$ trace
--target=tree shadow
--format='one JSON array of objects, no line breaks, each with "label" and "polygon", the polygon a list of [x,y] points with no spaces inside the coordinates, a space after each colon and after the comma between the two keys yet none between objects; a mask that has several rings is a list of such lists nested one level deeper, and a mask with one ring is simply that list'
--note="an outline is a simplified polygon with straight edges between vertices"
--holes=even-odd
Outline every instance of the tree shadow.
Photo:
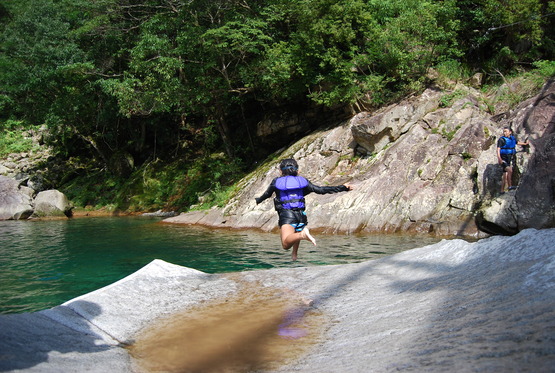
[{"label": "tree shadow", "polygon": [[[31,313],[0,315],[0,371],[7,371],[32,368],[38,365],[52,360],[51,353],[56,352],[62,355],[73,353],[82,353],[91,354],[109,350],[112,346],[107,345],[102,337],[92,330],[89,322],[74,311],[73,307],[84,308],[92,317],[100,315],[102,311],[99,305],[83,300],[79,300],[71,303],[72,307],[66,306],[59,306],[49,310]],[[54,319],[56,318],[67,321],[65,325]],[[63,362],[59,369],[63,370]]]}]

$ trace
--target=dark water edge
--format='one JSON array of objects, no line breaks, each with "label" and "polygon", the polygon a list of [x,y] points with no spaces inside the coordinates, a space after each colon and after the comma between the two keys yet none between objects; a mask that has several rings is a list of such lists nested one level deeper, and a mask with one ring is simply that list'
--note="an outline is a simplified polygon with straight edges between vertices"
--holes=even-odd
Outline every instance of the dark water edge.
[{"label": "dark water edge", "polygon": [[0,221],[0,314],[31,312],[49,308],[117,281],[133,273],[155,259],[161,259],[171,263],[192,268],[209,273],[221,273],[273,268],[352,263],[379,258],[406,250],[435,243],[441,239],[434,237],[387,235],[317,235],[318,247],[302,242],[299,252],[299,261],[291,262],[290,253],[281,249],[278,234],[251,230],[231,231],[160,223],[161,218],[143,217],[91,217],[63,220],[29,221]]}]

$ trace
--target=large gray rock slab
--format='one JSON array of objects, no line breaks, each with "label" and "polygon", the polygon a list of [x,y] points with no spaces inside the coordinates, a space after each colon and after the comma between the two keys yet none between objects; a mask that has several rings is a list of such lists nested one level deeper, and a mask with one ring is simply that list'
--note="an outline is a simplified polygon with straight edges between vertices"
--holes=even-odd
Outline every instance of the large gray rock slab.
[{"label": "large gray rock slab", "polygon": [[22,189],[16,180],[5,176],[0,175],[0,220],[16,220],[29,218],[33,211],[32,202],[32,198],[27,188]]},{"label": "large gray rock slab", "polygon": [[330,322],[319,344],[295,362],[271,370],[282,372],[421,372],[470,372],[483,371],[516,372],[550,372],[555,365],[555,247],[555,229],[538,230],[529,229],[511,237],[492,237],[472,243],[461,240],[444,240],[436,244],[408,251],[383,259],[348,265],[287,268],[236,273],[229,275],[208,274],[156,260],[125,279],[51,309],[29,314],[0,316],[0,371],[57,372],[63,371],[126,372],[136,371],[137,365],[124,348],[142,330],[154,321],[213,299],[224,299],[236,293],[240,283],[291,291],[313,301],[312,306],[327,316]]},{"label": "large gray rock slab", "polygon": [[131,371],[130,358],[124,347],[132,342],[133,335],[154,320],[215,297],[224,297],[235,289],[233,282],[195,270],[156,260],[137,272],[111,285],[72,300],[54,308],[29,314],[0,315],[0,371],[18,370],[44,372],[122,372]]},{"label": "large gray rock slab", "polygon": [[[329,233],[346,232],[410,232],[427,234],[484,237],[490,234],[514,234],[522,229],[555,227],[555,181],[554,152],[555,80],[546,84],[539,94],[501,116],[493,117],[485,109],[479,91],[460,86],[457,90],[459,97],[449,108],[439,105],[446,92],[427,90],[421,95],[371,113],[360,113],[338,127],[313,133],[301,139],[240,181],[235,195],[225,207],[186,213],[164,220],[169,223],[184,224],[198,224],[217,227],[244,228],[259,228],[265,231],[277,230],[277,217],[271,198],[256,206],[254,199],[265,191],[273,178],[280,176],[277,159],[293,157],[298,161],[301,174],[317,185],[337,185],[350,182],[355,189],[347,193],[306,196],[309,228]],[[519,148],[514,184],[520,187],[509,195],[499,196],[502,173],[496,157],[496,142],[504,126],[510,126],[520,141],[530,140],[531,147]]]},{"label": "large gray rock slab", "polygon": [[[0,371],[55,372],[78,372],[82,371],[99,372],[125,372],[129,370],[130,359],[126,351],[106,334],[90,324],[68,307],[60,306],[55,312],[64,319],[64,323],[57,322],[42,313],[6,315],[1,316],[0,323],[2,340],[0,344]],[[81,302],[82,307],[96,308],[95,303]]]}]

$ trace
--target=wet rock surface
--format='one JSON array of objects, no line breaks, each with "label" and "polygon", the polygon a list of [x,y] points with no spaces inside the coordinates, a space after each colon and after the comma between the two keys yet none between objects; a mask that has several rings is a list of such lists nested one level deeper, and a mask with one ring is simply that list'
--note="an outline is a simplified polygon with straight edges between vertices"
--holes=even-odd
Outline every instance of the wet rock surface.
[{"label": "wet rock surface", "polygon": [[[193,317],[213,302],[231,301],[242,289],[265,289],[270,299],[277,292],[301,301],[326,317],[325,329],[314,345],[303,354],[278,366],[272,366],[258,371],[279,372],[374,372],[423,371],[430,372],[523,371],[548,372],[555,366],[555,253],[555,229],[529,229],[510,237],[495,236],[471,243],[461,240],[444,240],[436,244],[408,251],[378,260],[346,265],[274,269],[222,275],[205,273],[157,260],[125,279],[51,309],[34,313],[0,316],[0,370],[55,372],[61,371],[124,372],[141,371],[141,364],[129,355],[126,348],[133,345],[140,334],[159,321],[180,313]],[[247,313],[263,312],[268,305],[268,299],[256,300],[256,291]],[[238,334],[245,331],[241,328],[234,328]]]}]

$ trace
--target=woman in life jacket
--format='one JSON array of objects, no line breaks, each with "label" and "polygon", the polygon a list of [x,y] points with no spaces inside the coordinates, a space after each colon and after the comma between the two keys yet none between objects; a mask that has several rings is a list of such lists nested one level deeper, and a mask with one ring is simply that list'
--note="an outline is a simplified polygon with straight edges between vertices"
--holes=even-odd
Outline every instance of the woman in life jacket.
[{"label": "woman in life jacket", "polygon": [[516,189],[516,187],[512,185],[512,181],[513,167],[516,161],[516,145],[523,146],[529,145],[528,141],[524,142],[520,142],[513,136],[512,131],[509,127],[503,127],[503,136],[500,137],[497,143],[497,153],[498,163],[502,166],[503,170],[501,189],[501,194],[505,193],[508,190]]},{"label": "woman in life jacket", "polygon": [[316,246],[316,241],[306,226],[308,222],[305,210],[305,196],[313,192],[319,194],[324,194],[335,193],[352,190],[351,186],[347,184],[338,186],[318,186],[313,184],[305,178],[298,175],[298,164],[293,158],[282,160],[279,165],[282,176],[273,179],[266,191],[259,197],[255,198],[257,205],[275,193],[274,204],[275,208],[278,213],[280,230],[281,243],[284,250],[288,250],[292,247],[292,261],[297,260],[297,254],[299,246],[301,240],[309,240]]}]

